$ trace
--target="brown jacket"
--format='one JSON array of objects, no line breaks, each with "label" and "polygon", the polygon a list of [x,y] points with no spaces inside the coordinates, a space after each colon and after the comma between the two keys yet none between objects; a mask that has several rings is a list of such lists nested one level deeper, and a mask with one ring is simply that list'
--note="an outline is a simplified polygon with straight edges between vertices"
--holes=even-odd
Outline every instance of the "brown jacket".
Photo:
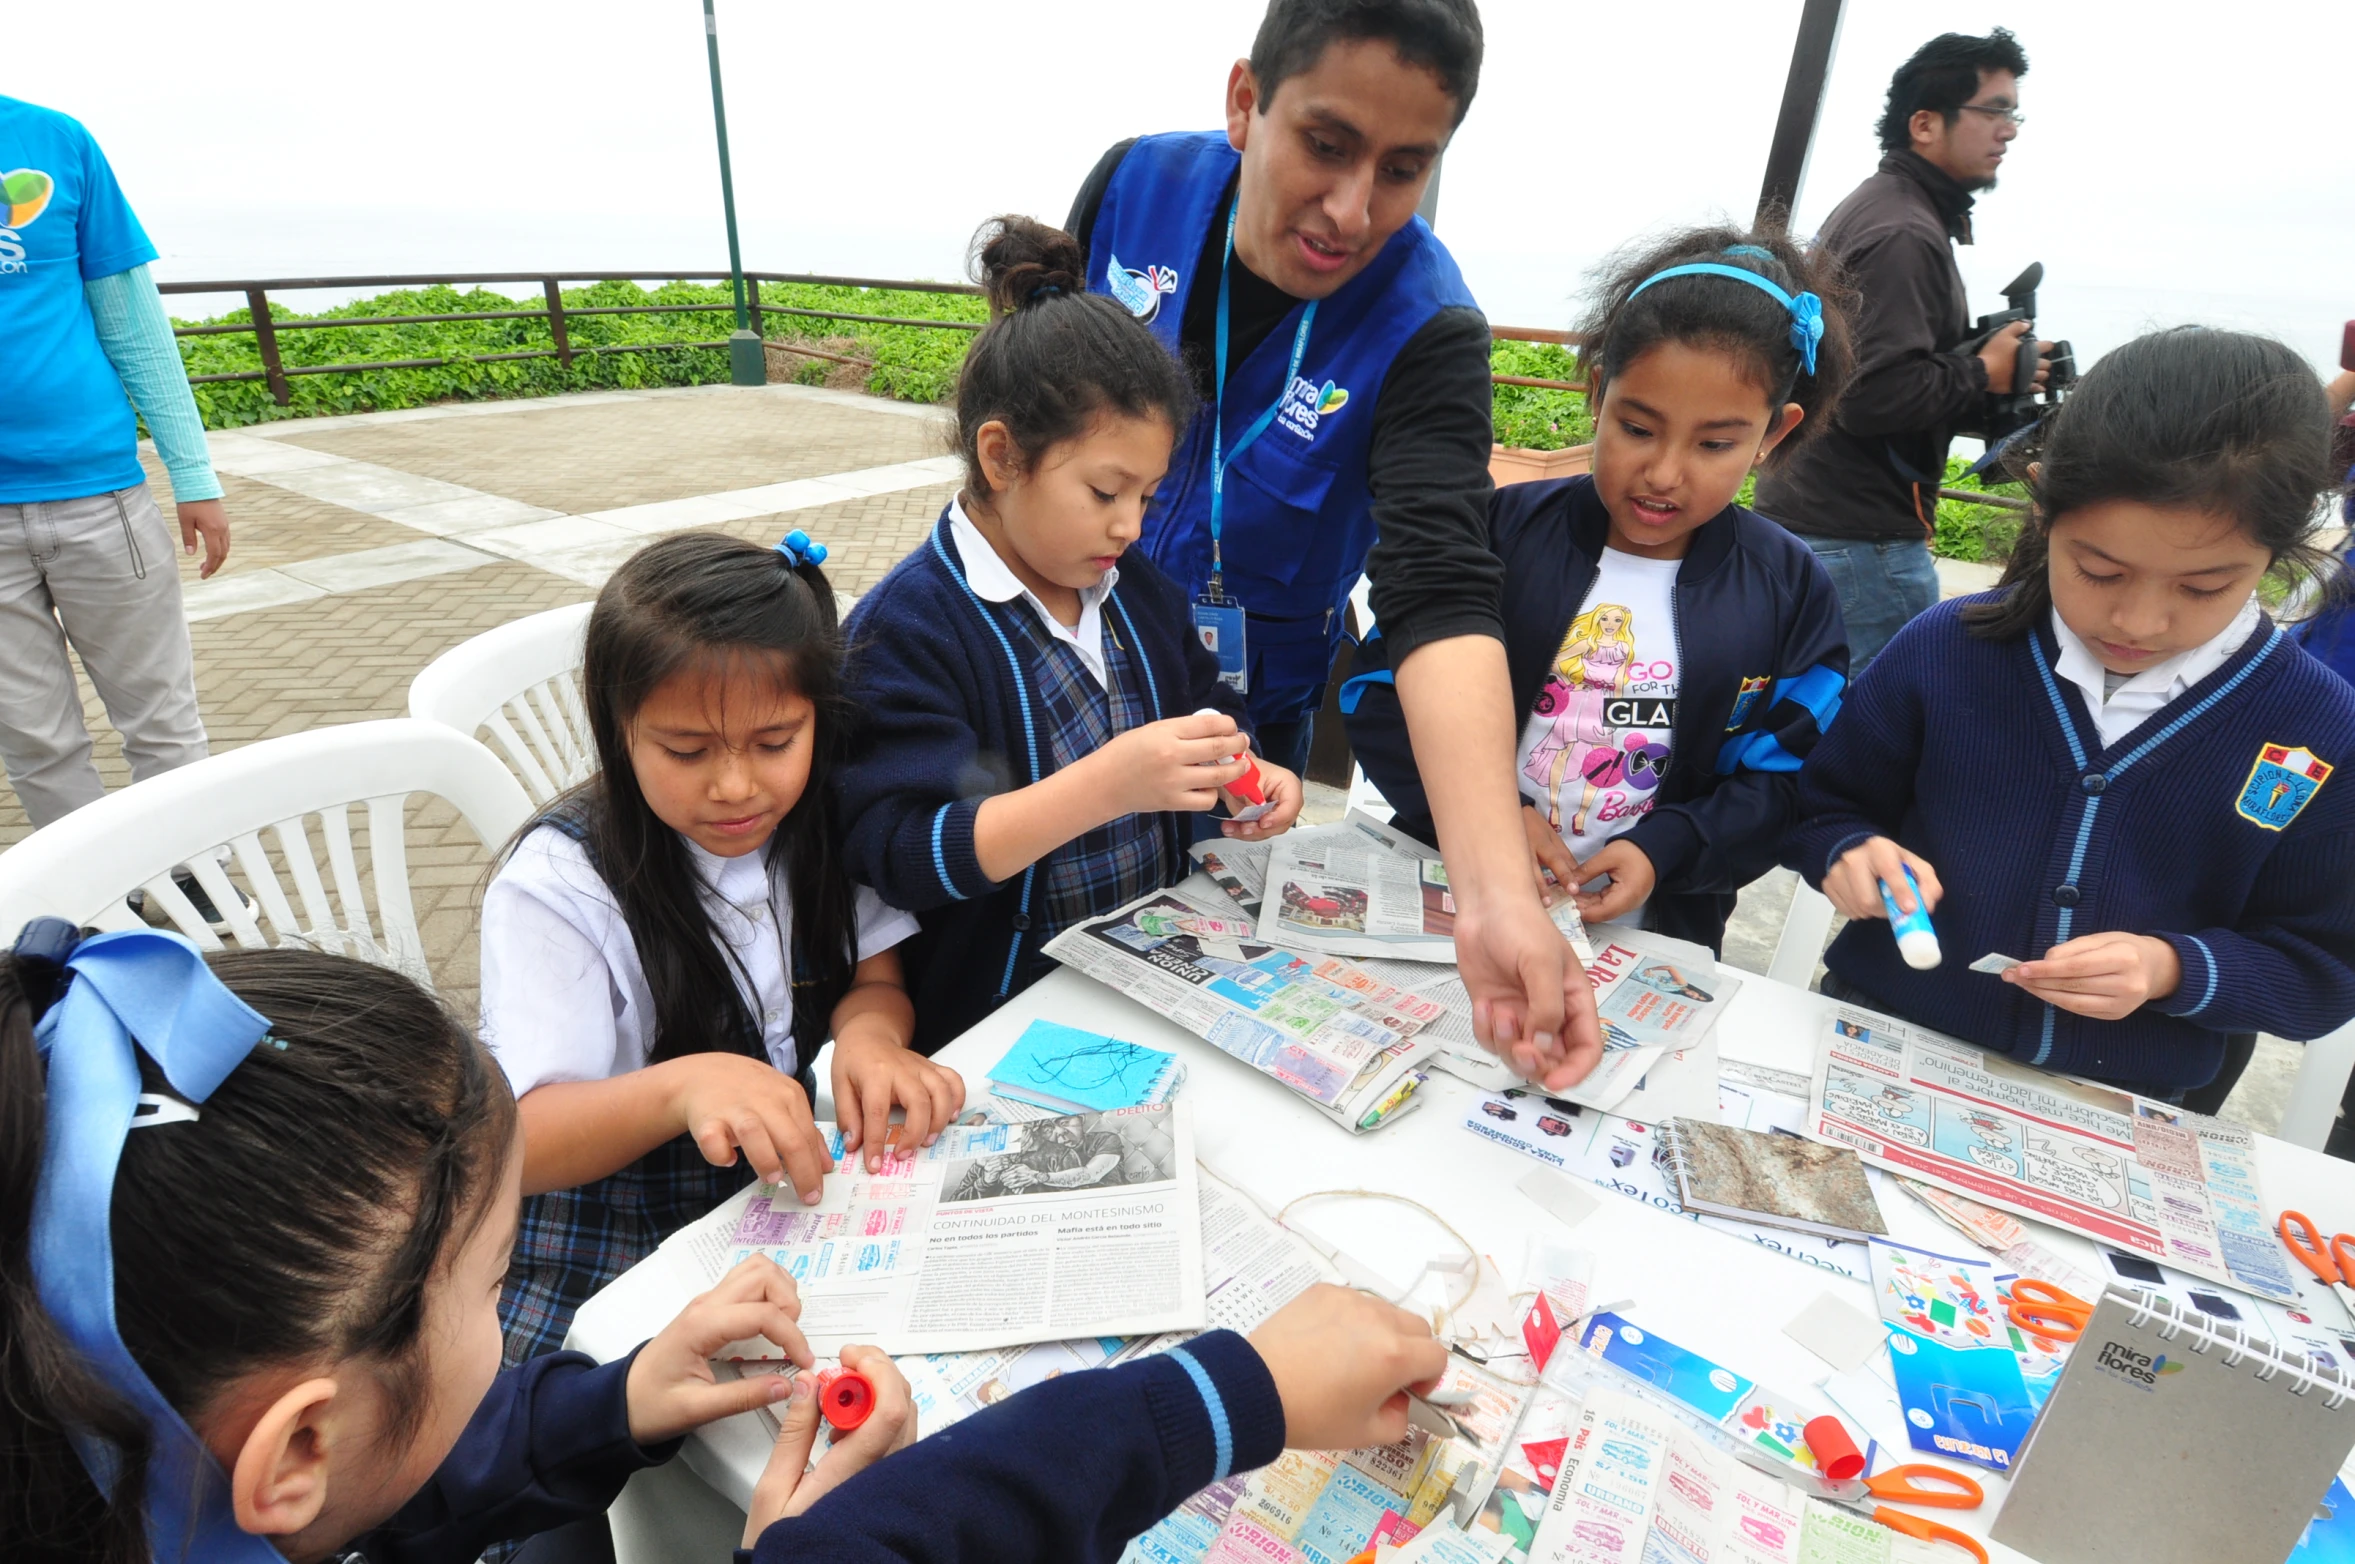
[{"label": "brown jacket", "polygon": [[1908,150],[1886,155],[1877,170],[1833,210],[1817,237],[1844,265],[1862,300],[1856,327],[1857,372],[1827,432],[1795,450],[1787,464],[1760,477],[1755,508],[1802,535],[1869,540],[1928,538],[1952,432],[1987,389],[1984,363],[1962,348],[1973,321],[1950,241],[1969,242],[1971,197],[1957,182]]}]

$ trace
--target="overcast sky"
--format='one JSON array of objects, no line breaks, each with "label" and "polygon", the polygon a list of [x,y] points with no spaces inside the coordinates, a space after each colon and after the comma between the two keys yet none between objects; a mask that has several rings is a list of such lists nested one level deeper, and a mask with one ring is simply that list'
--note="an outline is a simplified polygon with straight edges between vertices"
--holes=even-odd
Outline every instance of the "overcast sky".
[{"label": "overcast sky", "polygon": [[[725,264],[702,30],[697,0],[404,0],[396,6],[353,0],[82,0],[13,7],[0,91],[70,111],[96,131],[157,243],[164,278],[545,268],[714,268]],[[2355,306],[2354,8],[2338,0],[2195,6],[2183,0],[2053,0],[1999,7],[1928,0],[1851,0],[1798,219],[1805,232],[1875,163],[1872,127],[1893,65],[1934,32],[2012,24],[2030,55],[2025,127],[1962,262],[1978,310],[2029,260],[2047,264],[2042,326],[2091,354],[2153,324],[2197,319],[2269,330],[2326,365]],[[1215,125],[1227,65],[1248,48],[1261,0],[1176,0],[1129,6],[994,7],[981,0],[718,0],[745,262],[752,268],[951,278],[975,223],[1005,209],[1060,220],[1079,181],[1106,145],[1134,133]],[[1687,0],[1652,6],[1486,0],[1488,62],[1478,99],[1446,162],[1438,226],[1494,320],[1561,325],[1595,259],[1650,229],[1753,208],[1800,0]]]}]

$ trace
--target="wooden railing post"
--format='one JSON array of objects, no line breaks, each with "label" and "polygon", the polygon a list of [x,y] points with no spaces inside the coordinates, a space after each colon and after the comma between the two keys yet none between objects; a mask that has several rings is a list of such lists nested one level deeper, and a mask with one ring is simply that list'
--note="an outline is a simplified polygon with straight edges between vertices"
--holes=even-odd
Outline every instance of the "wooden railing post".
[{"label": "wooden railing post", "polygon": [[573,357],[559,284],[556,278],[550,277],[543,280],[550,329],[561,367],[568,370]]},{"label": "wooden railing post", "polygon": [[258,347],[269,389],[277,405],[288,406],[291,398],[265,291],[259,287],[247,288],[246,293]]}]

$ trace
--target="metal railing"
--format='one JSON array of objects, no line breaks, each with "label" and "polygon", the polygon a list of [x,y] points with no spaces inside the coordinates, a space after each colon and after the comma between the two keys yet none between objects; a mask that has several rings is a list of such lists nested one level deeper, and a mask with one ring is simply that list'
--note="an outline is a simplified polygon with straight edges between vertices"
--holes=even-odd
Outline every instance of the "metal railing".
[{"label": "metal railing", "polygon": [[[175,327],[176,338],[247,334],[255,338],[261,369],[189,375],[190,384],[265,381],[276,404],[289,406],[291,377],[552,358],[568,368],[574,359],[599,354],[726,348],[726,340],[575,345],[570,338],[568,319],[596,316],[675,314],[733,314],[733,303],[567,306],[559,285],[566,281],[728,281],[730,273],[717,271],[584,271],[306,277],[253,280],[163,282],[159,290],[166,295],[243,295],[250,321]],[[493,320],[546,320],[552,345],[546,348],[311,365],[285,363],[278,339],[281,332]],[[487,285],[537,282],[546,301],[539,307],[383,316],[278,319],[268,295],[307,290]],[[915,328],[978,332],[981,323],[896,316],[761,303],[761,283],[973,295],[983,291],[971,284],[747,271],[745,278],[752,329],[769,346],[784,352],[872,369],[873,362],[767,336],[763,316],[774,315]],[[1540,328],[1492,327],[1496,339],[1576,345],[1577,333]],[[1494,373],[1495,384],[1567,391],[1584,389],[1572,382]]]}]

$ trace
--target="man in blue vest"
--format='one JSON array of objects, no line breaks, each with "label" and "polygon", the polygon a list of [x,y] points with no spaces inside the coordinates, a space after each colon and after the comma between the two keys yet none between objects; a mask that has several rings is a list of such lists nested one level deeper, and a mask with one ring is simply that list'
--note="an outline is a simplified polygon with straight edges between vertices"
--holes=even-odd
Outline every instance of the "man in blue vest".
[{"label": "man in blue vest", "polygon": [[1476,1028],[1525,1074],[1562,1086],[1588,1072],[1602,1047],[1589,989],[1539,904],[1512,777],[1517,730],[1502,653],[1498,563],[1485,545],[1492,402],[1488,327],[1448,252],[1415,213],[1437,162],[1475,94],[1483,40],[1474,0],[1271,0],[1249,56],[1230,70],[1225,131],[1144,136],[1112,147],[1085,181],[1066,226],[1087,247],[1089,283],[1144,319],[1195,374],[1207,411],[1180,442],[1137,546],[1194,594],[1194,624],[1248,704],[1262,754],[1301,772],[1356,580],[1367,574],[1455,888],[1462,972],[1475,1000]]}]

